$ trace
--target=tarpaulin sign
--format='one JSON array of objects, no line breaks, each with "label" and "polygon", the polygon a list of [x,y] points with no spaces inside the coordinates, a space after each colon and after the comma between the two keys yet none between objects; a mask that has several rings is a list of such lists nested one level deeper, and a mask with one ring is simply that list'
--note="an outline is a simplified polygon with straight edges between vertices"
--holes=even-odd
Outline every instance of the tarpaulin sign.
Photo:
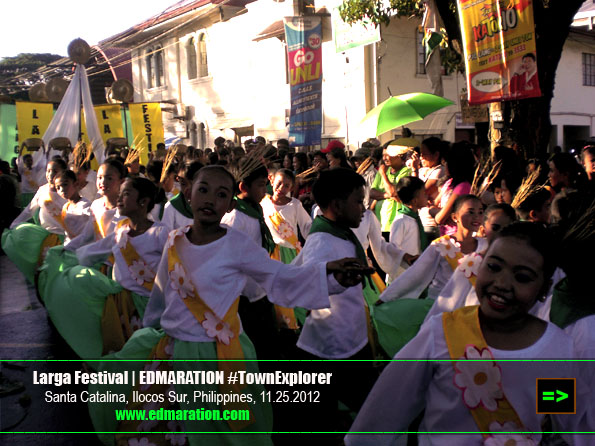
[{"label": "tarpaulin sign", "polygon": [[322,53],[321,49],[322,41],[321,17],[287,17],[284,19],[290,77],[291,106],[290,117],[289,140],[291,146],[304,146],[320,144],[322,127]]},{"label": "tarpaulin sign", "polygon": [[469,104],[476,104],[537,97],[542,96],[538,80],[533,9],[531,0],[514,0],[501,2],[497,0],[458,0],[459,14],[463,38],[468,90]]},{"label": "tarpaulin sign", "polygon": [[[98,125],[99,132],[101,135],[103,141],[105,144],[109,138],[124,137],[124,135],[120,105],[102,105],[100,106],[95,106],[94,109]],[[85,143],[89,143],[84,117],[84,112],[81,110],[81,127],[82,139]]]},{"label": "tarpaulin sign", "polygon": [[163,127],[161,107],[159,103],[130,103],[129,107],[134,143],[135,147],[141,150],[141,163],[146,164],[147,160],[147,153],[150,151],[155,151],[158,143],[164,143],[164,131]]},{"label": "tarpaulin sign", "polygon": [[33,138],[37,138],[41,139],[46,131],[53,117],[53,103],[16,102],[16,113],[18,132],[18,137],[19,147],[26,139]]}]

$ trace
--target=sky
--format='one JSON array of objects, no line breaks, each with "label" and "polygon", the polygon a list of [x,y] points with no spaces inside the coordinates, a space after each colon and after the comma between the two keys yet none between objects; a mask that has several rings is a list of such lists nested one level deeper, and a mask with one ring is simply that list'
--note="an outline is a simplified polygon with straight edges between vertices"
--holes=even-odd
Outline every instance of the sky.
[{"label": "sky", "polygon": [[66,56],[68,44],[77,37],[86,40],[88,44],[93,45],[104,39],[127,29],[161,12],[178,0],[9,0],[2,0],[2,11],[3,22],[0,28],[0,58],[18,55],[20,53],[52,53]]}]

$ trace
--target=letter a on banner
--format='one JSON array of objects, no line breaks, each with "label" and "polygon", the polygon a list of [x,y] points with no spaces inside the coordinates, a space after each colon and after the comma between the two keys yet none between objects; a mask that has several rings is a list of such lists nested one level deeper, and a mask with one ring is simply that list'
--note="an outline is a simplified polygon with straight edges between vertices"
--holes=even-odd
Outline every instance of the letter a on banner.
[{"label": "letter a on banner", "polygon": [[496,0],[488,0],[480,2],[472,0],[458,0],[458,7],[463,40],[468,89],[469,105],[537,97],[541,96],[538,78],[533,8],[531,0],[514,0],[503,2]]},{"label": "letter a on banner", "polygon": [[53,104],[49,103],[16,102],[16,110],[18,133],[18,137],[19,147],[26,139],[33,138],[42,138],[52,119],[53,115]]},{"label": "letter a on banner", "polygon": [[141,149],[141,163],[146,163],[148,151],[155,151],[158,143],[164,143],[164,135],[161,108],[159,103],[130,103],[129,107],[133,138],[136,148]]},{"label": "letter a on banner", "polygon": [[[103,105],[101,106],[95,106],[94,109],[100,134],[104,143],[106,143],[109,138],[122,137],[124,136],[121,111],[119,105]],[[81,109],[81,125],[82,141],[89,145],[89,141],[84,118],[84,111]]]}]

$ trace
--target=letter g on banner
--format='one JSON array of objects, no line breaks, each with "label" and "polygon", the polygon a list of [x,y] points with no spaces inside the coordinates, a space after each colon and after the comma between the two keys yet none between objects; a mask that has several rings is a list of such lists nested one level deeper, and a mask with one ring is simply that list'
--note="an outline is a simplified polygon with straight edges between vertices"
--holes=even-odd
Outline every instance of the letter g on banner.
[{"label": "letter g on banner", "polygon": [[296,52],[294,56],[294,63],[296,67],[298,67],[305,63],[306,64],[311,64],[314,59],[315,56],[313,52],[302,49],[301,49],[297,51]]}]

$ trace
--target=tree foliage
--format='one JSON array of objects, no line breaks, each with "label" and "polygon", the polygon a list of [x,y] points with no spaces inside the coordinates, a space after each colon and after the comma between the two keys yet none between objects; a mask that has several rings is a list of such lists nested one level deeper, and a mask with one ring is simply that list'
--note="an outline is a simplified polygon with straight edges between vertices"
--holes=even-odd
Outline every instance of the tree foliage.
[{"label": "tree foliage", "polygon": [[[584,0],[567,0],[554,2],[549,0],[533,0],[539,83],[543,96],[539,98],[505,102],[508,135],[529,157],[545,153],[551,133],[551,123],[549,113],[555,85],[555,76],[565,42],[574,16],[582,4]],[[341,16],[346,22],[351,23],[361,20],[370,23],[388,25],[392,18],[423,14],[422,1],[406,0],[344,0],[341,10]],[[458,16],[456,0],[436,0],[435,3],[449,38],[451,48],[461,54],[461,31]],[[506,3],[510,0],[500,0]]]}]

